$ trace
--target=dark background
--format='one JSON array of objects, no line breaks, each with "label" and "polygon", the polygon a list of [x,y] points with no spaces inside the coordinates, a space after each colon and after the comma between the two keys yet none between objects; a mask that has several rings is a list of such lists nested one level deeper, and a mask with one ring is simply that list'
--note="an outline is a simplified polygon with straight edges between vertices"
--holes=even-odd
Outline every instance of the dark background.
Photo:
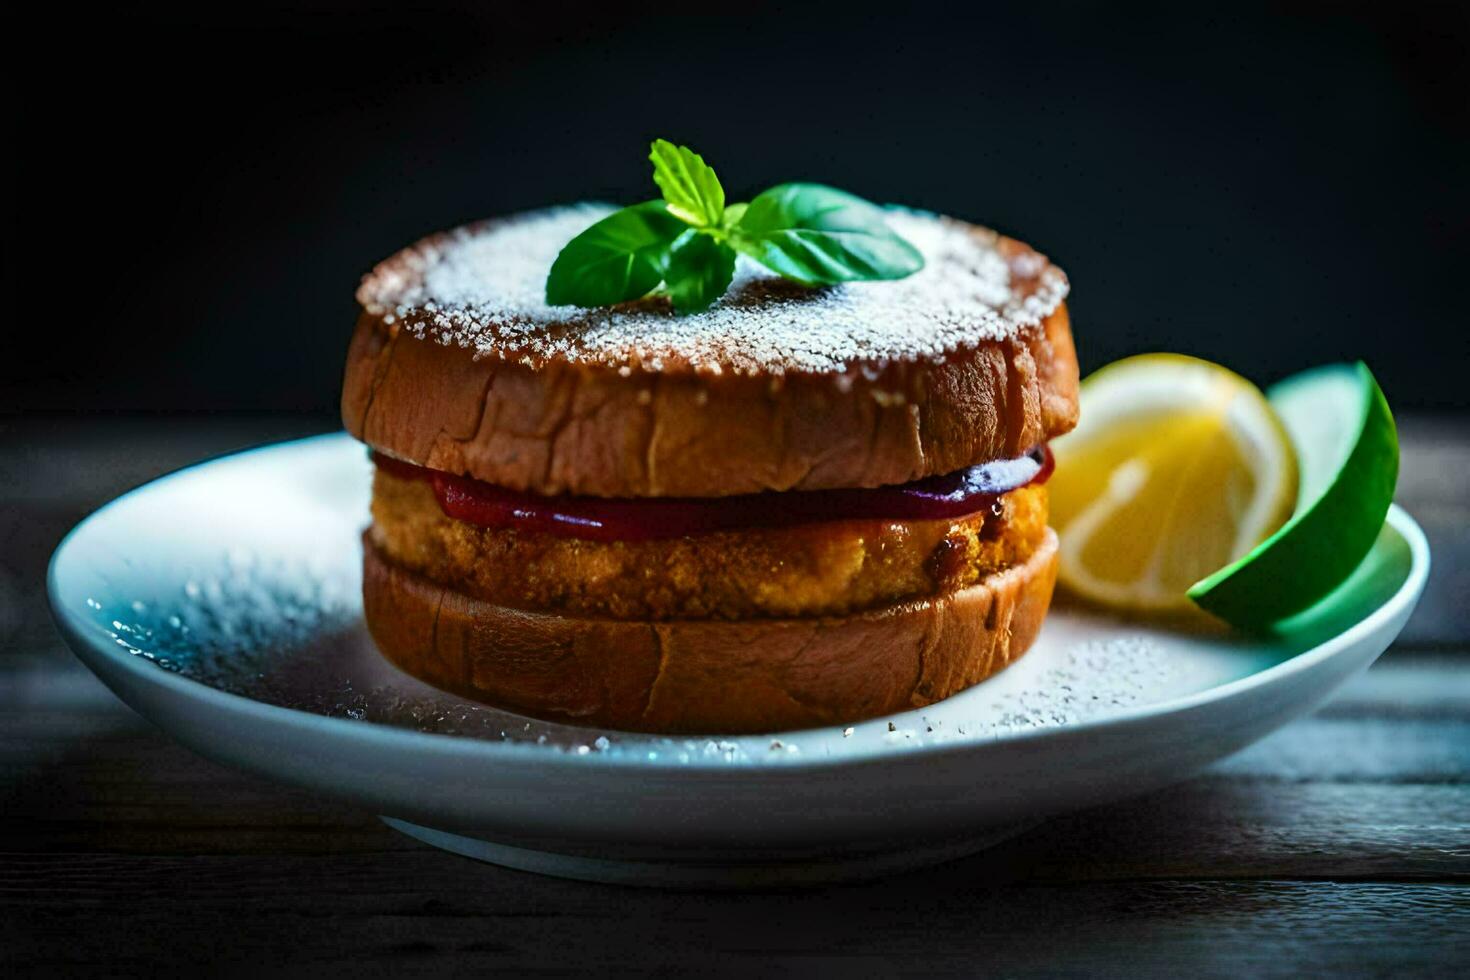
[{"label": "dark background", "polygon": [[1397,408],[1454,409],[1470,404],[1461,288],[1470,260],[1470,22],[1463,5],[1234,5],[1203,15],[1164,5],[1016,4],[959,16],[904,3],[882,16],[849,4],[826,11],[753,3],[728,16],[682,14],[676,6],[605,4],[595,14],[544,3],[518,11],[492,4],[421,4],[392,10],[317,2],[264,12],[239,4],[146,12],[53,10],[43,28],[10,34],[11,194],[5,213],[6,356],[0,358],[0,412],[221,410],[334,412],[357,278],[376,261],[425,233],[477,217],[590,196],[628,203],[651,196],[645,142],[656,134],[693,145],[717,168],[734,199],[786,178],[820,179],[873,198],[946,211],[1018,235],[1052,256],[1072,276],[1075,327],[1086,370],[1128,353],[1161,348],[1216,358],[1262,383],[1325,359],[1366,358]]}]

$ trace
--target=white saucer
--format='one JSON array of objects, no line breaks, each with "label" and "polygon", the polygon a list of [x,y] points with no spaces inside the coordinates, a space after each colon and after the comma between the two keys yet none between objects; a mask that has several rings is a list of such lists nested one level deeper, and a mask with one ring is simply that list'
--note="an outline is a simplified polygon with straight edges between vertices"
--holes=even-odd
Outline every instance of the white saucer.
[{"label": "white saucer", "polygon": [[399,830],[457,853],[541,873],[626,883],[736,886],[871,876],[968,854],[1055,813],[1163,786],[1250,743],[1313,708],[1380,654],[1403,627],[1425,583],[1430,555],[1418,525],[1395,506],[1372,552],[1351,580],[1276,638],[1252,639],[1124,621],[1061,605],[1053,610],[1033,651],[995,678],[930,708],[852,725],[756,737],[661,737],[546,723],[464,701],[411,680],[378,657],[360,621],[360,530],[366,523],[370,468],[362,447],[341,434],[267,447],[196,466],[132,491],[90,516],[63,541],[52,560],[47,586],[57,621],[76,654],[128,704],[193,749],[213,759],[370,808]]}]

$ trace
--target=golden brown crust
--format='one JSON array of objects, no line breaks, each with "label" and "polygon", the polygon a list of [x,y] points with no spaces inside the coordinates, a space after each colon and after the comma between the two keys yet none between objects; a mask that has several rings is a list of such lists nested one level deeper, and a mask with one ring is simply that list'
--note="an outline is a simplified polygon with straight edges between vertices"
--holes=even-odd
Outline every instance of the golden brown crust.
[{"label": "golden brown crust", "polygon": [[348,356],[341,406],[347,431],[393,457],[519,490],[614,497],[695,496],[891,485],[1020,454],[1076,425],[1078,375],[1061,270],[1023,243],[953,219],[892,212],[890,219],[926,243],[926,268],[904,280],[810,291],[780,278],[740,275],[726,296],[707,313],[675,318],[657,296],[605,311],[540,305],[541,282],[560,242],[603,212],[566,209],[497,219],[429,237],[377,266],[357,291],[362,310]]},{"label": "golden brown crust", "polygon": [[369,539],[397,566],[496,605],[625,619],[669,619],[836,615],[913,598],[953,592],[1028,557],[1046,536],[1046,487],[1026,486],[999,497],[1000,518],[983,512],[958,519],[919,521],[842,521],[713,533],[666,540],[597,542],[517,530],[480,527],[445,516],[427,480],[404,479],[380,468],[375,475]]},{"label": "golden brown crust", "polygon": [[850,722],[930,704],[981,681],[1019,657],[1033,643],[1049,605],[1055,578],[1057,540],[1051,531],[1028,561],[956,593],[844,617],[727,621],[634,622],[521,611],[478,600],[396,567],[365,536],[364,591],[366,621],[380,649],[398,666],[422,680],[475,699],[528,714],[618,729],[683,733],[751,733]]},{"label": "golden brown crust", "polygon": [[1071,429],[1076,423],[1078,373],[1067,313],[1063,305],[1038,325],[952,353],[942,361],[898,361],[852,374],[763,376],[624,373],[604,365],[551,361],[538,367],[472,356],[471,351],[398,330],[373,314],[362,315],[349,352],[342,405],[346,429],[375,448],[418,464],[521,490],[617,497],[716,496],[772,490],[800,490],[891,485],[1016,455]]}]

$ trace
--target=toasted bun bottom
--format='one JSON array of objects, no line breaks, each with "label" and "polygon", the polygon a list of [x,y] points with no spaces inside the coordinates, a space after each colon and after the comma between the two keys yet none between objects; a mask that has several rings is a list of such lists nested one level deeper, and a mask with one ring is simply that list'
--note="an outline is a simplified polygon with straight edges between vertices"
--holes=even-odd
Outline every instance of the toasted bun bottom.
[{"label": "toasted bun bottom", "polygon": [[509,608],[467,596],[391,564],[364,535],[364,597],[366,622],[379,648],[397,666],[421,680],[472,699],[538,717],[622,730],[714,734],[756,733],[851,722],[927,705],[974,685],[1017,659],[1033,643],[1050,604],[1056,574],[1057,538],[1051,530],[1027,562],[998,572],[959,592],[842,617],[644,622],[581,617]]}]

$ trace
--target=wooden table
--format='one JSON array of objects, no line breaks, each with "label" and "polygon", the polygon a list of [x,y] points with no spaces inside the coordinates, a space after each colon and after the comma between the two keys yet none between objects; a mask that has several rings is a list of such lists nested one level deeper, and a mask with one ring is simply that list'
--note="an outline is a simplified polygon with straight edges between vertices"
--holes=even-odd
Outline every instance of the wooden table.
[{"label": "wooden table", "polygon": [[1436,562],[1428,595],[1397,645],[1323,710],[1177,787],[1143,798],[1061,818],[975,858],[873,884],[756,894],[673,893],[566,882],[482,865],[425,847],[385,828],[371,815],[221,768],[176,746],[112,697],[60,644],[40,590],[46,559],[60,535],[89,510],[125,488],[196,458],[325,427],[312,419],[171,419],[0,420],[0,973],[49,971],[62,966],[131,972],[194,961],[245,970],[293,966],[297,972],[654,971],[735,974],[1129,973],[1224,976],[1348,972],[1470,973],[1470,535],[1470,427],[1464,419],[1405,418],[1400,500],[1428,530]]}]

